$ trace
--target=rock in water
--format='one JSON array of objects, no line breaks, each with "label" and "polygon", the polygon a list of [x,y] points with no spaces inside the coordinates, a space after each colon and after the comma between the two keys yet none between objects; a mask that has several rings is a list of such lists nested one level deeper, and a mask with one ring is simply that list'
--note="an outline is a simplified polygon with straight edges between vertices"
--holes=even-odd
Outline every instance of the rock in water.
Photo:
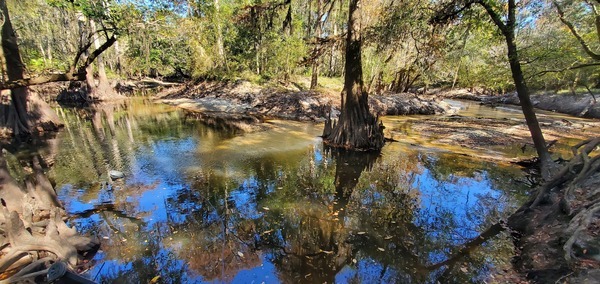
[{"label": "rock in water", "polygon": [[124,174],[122,172],[114,170],[110,170],[109,173],[110,176],[112,180],[120,179],[124,177]]}]

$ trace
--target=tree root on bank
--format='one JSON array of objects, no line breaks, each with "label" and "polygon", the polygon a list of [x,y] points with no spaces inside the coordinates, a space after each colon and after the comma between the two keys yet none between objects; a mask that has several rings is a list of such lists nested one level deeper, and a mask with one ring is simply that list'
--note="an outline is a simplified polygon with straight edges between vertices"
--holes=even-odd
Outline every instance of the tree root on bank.
[{"label": "tree root on bank", "polygon": [[[567,240],[562,246],[566,263],[572,268],[577,267],[583,257],[597,264],[593,266],[600,265],[600,256],[595,252],[589,252],[597,249],[594,233],[586,235],[591,226],[598,223],[597,219],[600,218],[600,191],[598,177],[600,170],[600,154],[591,155],[600,144],[600,136],[581,142],[573,147],[574,158],[552,179],[544,184],[540,189],[534,200],[528,208],[533,209],[539,206],[544,201],[550,199],[550,194],[554,189],[560,198],[557,202],[562,213],[570,218],[568,225],[561,233],[563,240]],[[578,248],[581,252],[575,253],[574,248]]]},{"label": "tree root on bank", "polygon": [[[540,188],[536,197],[533,202],[529,207],[532,208],[538,206],[547,196],[550,191],[555,188],[562,185],[568,181],[570,181],[569,188],[576,186],[583,180],[587,178],[600,169],[600,163],[596,163],[600,160],[600,154],[592,158],[588,156],[600,143],[600,137],[598,137],[581,142],[573,147],[574,158],[556,174],[552,179],[547,182]],[[565,197],[568,200],[572,195],[572,190],[567,190]]]},{"label": "tree root on bank", "polygon": [[593,202],[590,207],[580,211],[570,222],[566,232],[570,237],[564,245],[563,247],[565,254],[565,259],[568,263],[572,263],[574,255],[573,250],[573,246],[577,240],[581,232],[588,229],[588,227],[592,222],[593,218],[596,213],[600,212],[600,203],[598,203],[599,199],[598,199]]},{"label": "tree root on bank", "polygon": [[[3,234],[10,245],[4,249],[5,254],[0,257],[0,275],[16,269],[21,268],[19,272],[7,279],[7,281],[14,282],[37,277],[45,274],[48,267],[51,262],[64,261],[72,268],[76,266],[79,260],[78,251],[88,251],[98,244],[88,238],[79,236],[75,230],[67,226],[62,219],[62,214],[58,208],[52,209],[48,222],[38,222],[45,226],[41,228],[35,227],[31,222],[29,227],[26,227],[19,213],[7,209],[6,204],[3,199],[2,214],[5,220],[3,228]],[[48,255],[40,259],[40,255]]]}]

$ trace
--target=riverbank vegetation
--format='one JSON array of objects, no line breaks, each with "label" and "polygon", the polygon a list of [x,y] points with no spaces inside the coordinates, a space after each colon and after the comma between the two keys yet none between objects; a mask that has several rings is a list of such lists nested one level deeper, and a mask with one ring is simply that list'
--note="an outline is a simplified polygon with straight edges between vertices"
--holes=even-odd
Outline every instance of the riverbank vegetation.
[{"label": "riverbank vegetation", "polygon": [[[348,8],[344,1],[199,1],[104,1],[102,5],[89,5],[90,1],[7,1],[18,37],[23,60],[31,77],[68,70],[80,47],[82,32],[104,40],[111,37],[103,33],[117,31],[116,41],[106,52],[103,60],[108,78],[159,77],[163,78],[246,79],[257,83],[275,80],[290,80],[294,75],[311,76],[312,80],[303,87],[318,88],[321,77],[344,77],[345,39]],[[428,1],[376,1],[362,4],[360,12],[363,43],[362,53],[365,88],[372,93],[387,91],[398,92],[443,86],[473,88],[486,92],[504,93],[515,89],[506,57],[507,48],[503,37],[483,8],[475,5],[446,27],[429,25],[440,7]],[[598,85],[597,56],[596,5],[594,1],[537,1],[519,3],[515,11],[515,41],[520,51],[519,57],[525,78],[532,90],[591,90]],[[481,1],[496,6],[495,1]],[[88,19],[81,21],[82,12]]]}]

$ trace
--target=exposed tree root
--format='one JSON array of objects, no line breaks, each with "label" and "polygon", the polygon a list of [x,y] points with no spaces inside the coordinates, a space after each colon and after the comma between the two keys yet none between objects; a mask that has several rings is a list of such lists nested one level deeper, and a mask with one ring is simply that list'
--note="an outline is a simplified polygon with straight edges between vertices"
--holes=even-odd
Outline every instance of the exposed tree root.
[{"label": "exposed tree root", "polygon": [[594,203],[590,208],[582,210],[572,219],[570,223],[566,233],[571,236],[564,245],[563,248],[565,252],[565,259],[568,263],[572,263],[574,255],[572,249],[579,236],[582,231],[586,230],[591,223],[595,214],[600,212],[600,203]]},{"label": "exposed tree root", "polygon": [[600,137],[581,142],[573,147],[574,156],[554,177],[541,186],[531,204],[525,205],[509,218],[509,225],[517,234],[516,245],[523,250],[519,258],[525,261],[520,267],[531,275],[534,283],[542,283],[548,280],[564,279],[565,283],[578,283],[593,276],[588,276],[589,271],[600,268],[600,256],[597,238],[597,227],[600,222],[600,154],[598,150],[600,143]]},{"label": "exposed tree root", "polygon": [[[547,182],[540,188],[536,197],[533,202],[529,207],[532,208],[538,206],[547,196],[551,190],[571,180],[571,185],[576,185],[581,181],[588,177],[600,169],[600,163],[596,163],[600,160],[600,154],[592,158],[588,156],[600,143],[600,137],[595,138],[584,141],[574,146],[573,149],[574,158]],[[566,195],[565,195],[567,199],[571,197]],[[581,151],[578,150],[582,147]]]},{"label": "exposed tree root", "polygon": [[45,175],[40,164],[41,158],[35,155],[29,164],[33,172],[26,180],[26,186],[21,186],[8,174],[7,165],[2,152],[0,152],[0,194],[2,205],[0,209],[0,245],[4,254],[0,258],[0,274],[8,274],[16,269],[20,271],[1,284],[32,280],[37,277],[45,275],[50,264],[60,261],[65,263],[71,268],[76,267],[80,259],[78,252],[90,251],[97,247],[97,243],[86,237],[80,236],[75,229],[68,227],[63,220],[64,212],[49,181]]}]

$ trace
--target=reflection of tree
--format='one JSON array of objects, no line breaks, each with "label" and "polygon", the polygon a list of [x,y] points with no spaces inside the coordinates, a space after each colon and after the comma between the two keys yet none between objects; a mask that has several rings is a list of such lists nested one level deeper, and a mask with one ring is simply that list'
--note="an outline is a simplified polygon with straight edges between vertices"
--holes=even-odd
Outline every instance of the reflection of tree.
[{"label": "reflection of tree", "polygon": [[200,172],[193,186],[200,192],[180,191],[176,196],[169,198],[166,202],[170,212],[168,217],[170,225],[173,231],[173,237],[166,241],[165,245],[173,250],[179,258],[185,260],[190,270],[202,276],[204,280],[210,281],[218,279],[229,282],[241,270],[251,268],[260,264],[259,255],[254,249],[254,236],[256,232],[253,221],[243,219],[236,210],[234,201],[229,198],[230,190],[232,183],[226,177],[213,174],[209,172]]},{"label": "reflection of tree", "polygon": [[[364,170],[370,168],[378,157],[378,153],[368,152],[354,152],[334,149],[329,154],[335,161],[335,178],[331,178],[326,164],[322,164],[315,167],[312,159],[308,167],[297,169],[297,179],[291,178],[278,185],[283,189],[299,190],[301,195],[309,196],[309,200],[303,200],[299,195],[294,207],[283,211],[267,212],[264,221],[260,226],[265,226],[266,231],[277,229],[277,233],[272,233],[262,236],[263,245],[273,248],[272,260],[278,268],[280,278],[285,282],[309,281],[316,283],[335,283],[335,277],[343,267],[352,263],[354,251],[352,246],[348,241],[350,235],[344,220],[348,202]],[[333,182],[334,191],[321,191],[306,187],[306,180],[323,180]],[[277,216],[281,213],[285,214],[283,219]],[[282,191],[275,194],[283,194]]]},{"label": "reflection of tree", "polygon": [[[335,182],[336,192],[336,200],[337,202],[333,209],[337,212],[340,209],[345,208],[353,191],[358,183],[361,175],[365,170],[370,170],[380,154],[379,152],[369,151],[365,152],[349,151],[338,149],[328,148],[336,162]],[[339,213],[343,216],[343,212]]]},{"label": "reflection of tree", "polygon": [[[468,282],[475,278],[489,260],[483,254],[497,249],[485,242],[481,250],[469,250],[468,258],[453,258],[478,228],[495,220],[486,208],[494,205],[492,198],[476,196],[482,216],[468,229],[472,233],[461,236],[454,234],[464,223],[454,221],[454,212],[441,206],[425,208],[421,180],[426,179],[429,184],[459,184],[465,180],[491,180],[501,175],[491,171],[474,171],[490,165],[472,164],[473,170],[454,160],[457,156],[427,155],[418,152],[373,154],[323,150],[319,147],[288,147],[292,152],[273,146],[272,134],[286,133],[286,128],[279,127],[278,132],[255,133],[233,137],[231,132],[222,133],[196,122],[189,116],[184,124],[180,116],[170,113],[147,113],[128,105],[84,114],[85,119],[69,118],[65,139],[70,147],[89,145],[84,153],[72,155],[80,168],[67,168],[64,158],[58,157],[57,163],[85,190],[70,191],[72,198],[99,203],[104,195],[114,208],[93,208],[99,210],[79,224],[105,237],[103,281],[118,279],[134,282],[146,282],[159,274],[165,282],[187,281],[201,275],[203,280],[231,280],[243,270],[251,270],[264,260],[273,263],[278,278],[284,282],[333,282],[341,273],[363,282],[401,280],[411,282],[432,282],[437,278]],[[140,172],[144,179],[107,184],[97,182],[107,163]],[[164,197],[154,209],[138,199],[153,194]],[[300,136],[293,134],[278,142],[287,146]],[[194,156],[178,159],[181,149]],[[179,148],[179,140],[188,146]],[[296,127],[293,132],[304,133]],[[447,259],[461,259],[451,263]]]}]

